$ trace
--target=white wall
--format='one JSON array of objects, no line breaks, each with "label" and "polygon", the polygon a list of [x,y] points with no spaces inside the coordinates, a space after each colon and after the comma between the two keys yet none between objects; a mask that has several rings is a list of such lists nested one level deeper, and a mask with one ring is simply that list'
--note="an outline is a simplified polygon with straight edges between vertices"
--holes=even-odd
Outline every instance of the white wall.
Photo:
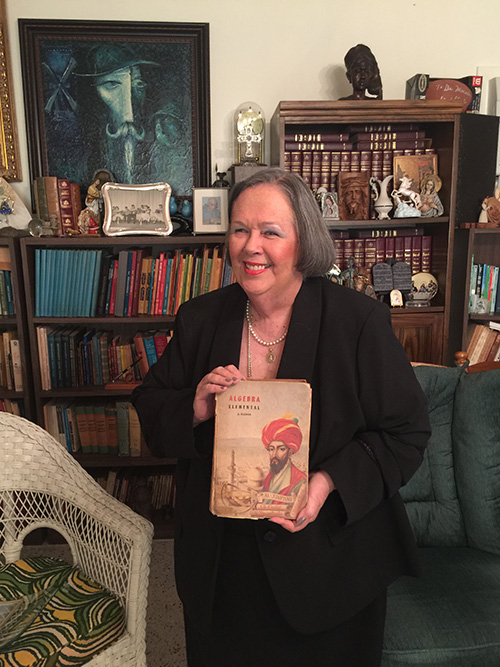
[{"label": "white wall", "polygon": [[[241,102],[251,99],[260,105],[269,121],[279,101],[336,99],[352,91],[345,78],[344,55],[351,46],[361,42],[370,46],[378,62],[383,82],[385,99],[403,99],[406,80],[419,71],[441,77],[459,77],[475,74],[477,66],[500,66],[500,41],[497,36],[500,19],[498,0],[386,0],[376,3],[371,0],[308,0],[135,0],[6,0],[15,103],[17,112],[23,180],[13,186],[29,207],[29,176],[17,20],[21,18],[151,21],[205,22],[210,24],[211,124],[212,164],[225,171],[233,161],[232,125],[234,112]],[[265,159],[269,161],[269,141]]]}]

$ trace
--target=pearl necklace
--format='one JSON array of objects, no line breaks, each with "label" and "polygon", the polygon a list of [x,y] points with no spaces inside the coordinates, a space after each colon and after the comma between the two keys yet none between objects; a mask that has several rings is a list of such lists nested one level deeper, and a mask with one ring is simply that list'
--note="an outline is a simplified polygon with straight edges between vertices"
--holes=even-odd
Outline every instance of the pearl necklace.
[{"label": "pearl necklace", "polygon": [[251,336],[260,344],[269,348],[265,358],[267,363],[271,364],[276,360],[276,356],[273,351],[272,347],[283,341],[287,337],[288,330],[285,331],[283,335],[276,340],[271,342],[267,342],[263,340],[258,336],[253,328],[251,321],[250,308],[250,301],[247,299],[246,310],[247,330],[248,334],[247,343],[247,374],[248,378],[252,377],[251,363],[250,336]]}]

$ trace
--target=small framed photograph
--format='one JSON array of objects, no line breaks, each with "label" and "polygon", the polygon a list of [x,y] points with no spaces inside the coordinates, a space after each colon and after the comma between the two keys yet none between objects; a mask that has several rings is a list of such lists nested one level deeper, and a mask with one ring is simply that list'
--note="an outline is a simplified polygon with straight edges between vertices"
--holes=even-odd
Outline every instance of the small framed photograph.
[{"label": "small framed photograph", "polygon": [[225,233],[228,228],[228,189],[224,188],[193,188],[193,231],[196,234],[215,233]]},{"label": "small framed photograph", "polygon": [[173,226],[170,217],[169,208],[171,189],[170,185],[166,183],[159,183],[135,185],[127,185],[108,182],[103,185],[101,191],[104,203],[104,210],[103,233],[110,236],[146,234],[167,236],[173,232]]}]

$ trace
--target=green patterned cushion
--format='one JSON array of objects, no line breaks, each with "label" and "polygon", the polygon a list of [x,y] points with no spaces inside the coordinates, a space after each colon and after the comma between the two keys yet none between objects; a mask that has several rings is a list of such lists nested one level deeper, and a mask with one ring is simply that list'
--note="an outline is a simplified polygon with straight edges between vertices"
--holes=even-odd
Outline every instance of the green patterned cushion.
[{"label": "green patterned cushion", "polygon": [[432,432],[424,457],[423,463],[401,492],[409,518],[419,546],[465,546],[466,542],[462,516],[458,498],[453,463],[452,432],[455,392],[460,379],[464,372],[463,368],[452,368],[425,366],[418,366],[413,369],[428,400],[428,409]]},{"label": "green patterned cushion", "polygon": [[18,561],[0,568],[0,666],[21,666],[52,667],[58,665],[83,665],[96,654],[117,640],[125,629],[125,613],[119,599],[83,574],[78,568],[54,558],[36,557]]},{"label": "green patterned cushion", "polygon": [[500,370],[491,370],[464,375],[461,379],[456,392],[453,434],[455,449],[455,463],[458,493],[461,500],[469,545],[500,555]]}]

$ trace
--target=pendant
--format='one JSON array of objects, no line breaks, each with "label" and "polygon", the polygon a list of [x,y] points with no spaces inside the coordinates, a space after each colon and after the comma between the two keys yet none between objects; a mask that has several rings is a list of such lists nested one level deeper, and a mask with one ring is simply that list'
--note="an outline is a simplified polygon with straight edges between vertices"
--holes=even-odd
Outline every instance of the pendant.
[{"label": "pendant", "polygon": [[273,351],[272,348],[269,348],[269,350],[265,358],[267,363],[271,364],[272,363],[276,360],[276,356]]}]

